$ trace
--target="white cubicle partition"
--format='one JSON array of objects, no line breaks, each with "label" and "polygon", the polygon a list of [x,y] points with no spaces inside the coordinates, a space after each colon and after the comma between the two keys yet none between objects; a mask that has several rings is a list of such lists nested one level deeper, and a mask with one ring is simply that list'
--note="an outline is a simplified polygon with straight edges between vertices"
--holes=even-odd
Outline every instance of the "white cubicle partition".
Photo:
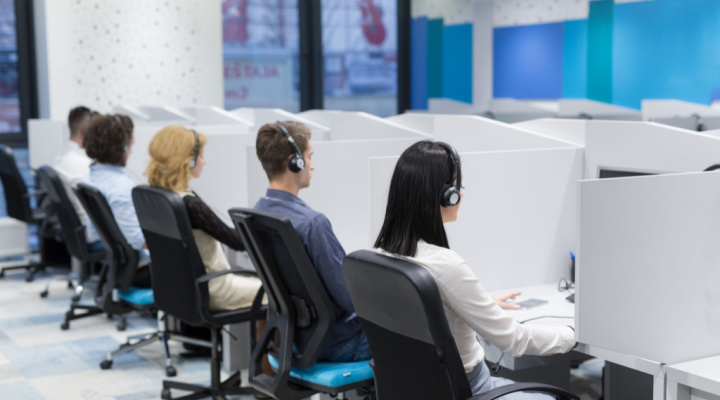
[{"label": "white cubicle partition", "polygon": [[667,400],[720,400],[720,355],[701,359],[678,364],[670,365],[666,366],[667,376]]},{"label": "white cubicle partition", "polygon": [[720,138],[698,132],[689,131],[665,125],[649,122],[593,121],[588,121],[586,137],[586,177],[593,178],[598,177],[598,167],[609,167],[619,169],[684,172],[701,171],[713,164],[720,162]]},{"label": "white cubicle partition", "polygon": [[581,118],[607,120],[614,120],[637,121],[643,120],[640,112],[633,109],[610,104],[591,100],[581,99],[560,99],[558,102],[558,117],[565,118]]},{"label": "white cubicle partition", "polygon": [[482,106],[475,106],[472,104],[446,98],[429,98],[427,112],[434,114],[466,114],[470,115],[475,114],[479,114],[485,111]]},{"label": "white cubicle partition", "polygon": [[137,108],[130,105],[122,104],[113,107],[113,113],[119,114],[123,114],[128,116],[135,122],[133,123],[149,122],[152,120],[151,116]]},{"label": "white cubicle partition", "polygon": [[249,127],[253,126],[253,122],[238,115],[215,106],[194,106],[183,108],[183,112],[195,119],[195,123],[199,125],[231,125],[235,124],[244,125]]},{"label": "white cubicle partition", "polygon": [[[571,148],[465,153],[461,152],[465,191],[456,222],[446,224],[450,247],[464,258],[487,290],[492,290],[554,282],[569,275],[571,260],[568,252],[574,251],[576,207],[576,181],[582,178],[582,148]],[[370,210],[371,238],[379,232],[384,218],[389,183],[398,157],[370,159]]]},{"label": "white cubicle partition", "polygon": [[543,118],[551,118],[557,115],[557,112],[544,108],[538,107],[530,102],[513,99],[500,98],[490,100],[489,111],[491,116],[496,120],[507,123],[513,123]]},{"label": "white cubicle partition", "polygon": [[330,129],[330,141],[349,140],[379,139],[398,138],[416,138],[419,140],[425,138],[429,138],[429,136],[421,131],[404,125],[398,124],[389,119],[382,118],[363,112],[353,112],[329,110],[311,110],[297,114],[300,116],[326,126]]},{"label": "white cubicle partition", "polygon": [[648,99],[641,102],[643,119],[694,131],[720,129],[720,110],[701,104],[677,100],[664,100]]},{"label": "white cubicle partition", "polygon": [[[413,138],[407,139],[329,141],[313,141],[313,163],[315,167],[310,186],[300,191],[299,195],[309,206],[326,215],[332,224],[335,233],[346,252],[370,248],[372,244],[369,220],[370,188],[370,177],[368,171],[368,161],[370,157],[380,157],[400,154],[417,140]],[[255,154],[255,146],[247,146],[249,193],[248,205],[253,206],[260,197],[264,196],[268,185],[268,180]]]},{"label": "white cubicle partition", "polygon": [[277,121],[284,121],[289,120],[299,122],[309,127],[312,133],[312,141],[325,140],[329,139],[329,127],[303,117],[281,109],[269,108],[239,108],[229,112],[243,118],[248,121],[252,122],[255,134],[261,126],[268,123],[273,123]]},{"label": "white cubicle partition", "polygon": [[196,123],[195,118],[177,108],[169,106],[140,106],[139,110],[150,117],[149,122],[156,121],[182,121],[185,123]]},{"label": "white cubicle partition", "polygon": [[412,128],[433,136],[435,139],[447,142],[457,147],[460,152],[513,150],[526,149],[551,148],[574,146],[575,144],[561,139],[557,139],[546,135],[483,117],[467,115],[446,115],[415,113],[407,113],[386,118],[386,120]]},{"label": "white cubicle partition", "polygon": [[581,119],[566,119],[545,118],[521,122],[513,124],[513,126],[526,130],[573,143],[579,146],[585,146],[585,141],[586,125],[589,120]]},{"label": "white cubicle partition", "polygon": [[720,247],[720,172],[679,174],[585,181],[579,183],[579,218],[576,281],[576,333],[579,341],[598,348],[669,364],[720,354],[720,343],[717,339],[720,332]]},{"label": "white cubicle partition", "polygon": [[65,147],[70,137],[70,131],[65,121],[60,121],[41,119],[30,119],[28,122],[28,136],[29,162],[30,168],[36,169],[44,165],[51,164],[56,157],[65,151]]},{"label": "white cubicle partition", "polygon": [[[247,186],[246,155],[245,146],[255,143],[255,135],[246,126],[238,125],[198,125],[191,127],[201,133],[207,135],[208,139],[204,149],[204,154],[207,161],[201,178],[190,182],[190,186],[212,207],[219,216],[229,222],[227,211],[230,207],[247,206]],[[128,160],[126,168],[129,174],[139,183],[146,183],[147,179],[144,173],[150,160],[149,150],[149,144],[155,133],[163,127],[148,125],[143,125],[135,128],[135,143],[133,147],[133,151]]]}]

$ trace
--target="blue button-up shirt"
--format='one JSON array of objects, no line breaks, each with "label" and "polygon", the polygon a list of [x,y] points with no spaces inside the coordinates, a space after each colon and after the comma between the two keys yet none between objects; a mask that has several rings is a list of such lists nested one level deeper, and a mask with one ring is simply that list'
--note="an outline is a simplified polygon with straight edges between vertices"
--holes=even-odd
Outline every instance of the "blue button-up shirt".
[{"label": "blue button-up shirt", "polygon": [[362,332],[354,309],[342,270],[342,262],[346,254],[334,233],[330,222],[325,215],[310,208],[303,200],[289,192],[278,190],[268,189],[265,197],[261,198],[254,207],[255,209],[280,215],[289,219],[297,232],[332,301],[336,315],[335,325],[320,354],[321,359],[323,353],[331,351]]},{"label": "blue button-up shirt", "polygon": [[[132,199],[132,189],[137,185],[125,171],[123,167],[105,164],[92,164],[90,168],[90,173],[84,178],[84,182],[98,189],[106,199],[111,209],[116,222],[127,241],[132,247],[140,252],[140,263],[150,262],[149,251],[142,248],[145,242]],[[96,230],[92,224],[88,224],[88,237],[99,237]]]}]

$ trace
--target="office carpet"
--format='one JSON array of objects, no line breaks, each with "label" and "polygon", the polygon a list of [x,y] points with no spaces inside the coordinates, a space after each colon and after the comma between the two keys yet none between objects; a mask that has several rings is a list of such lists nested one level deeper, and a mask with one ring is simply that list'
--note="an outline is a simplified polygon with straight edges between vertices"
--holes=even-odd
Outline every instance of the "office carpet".
[{"label": "office carpet", "polygon": [[[63,281],[54,282],[47,298],[40,298],[39,294],[44,288],[50,276],[41,274],[33,283],[24,282],[26,273],[22,271],[8,271],[0,281],[0,399],[25,400],[77,399],[84,400],[127,400],[158,399],[165,379],[164,354],[161,342],[157,342],[137,351],[116,356],[111,370],[101,370],[99,365],[109,351],[115,350],[129,336],[153,331],[157,326],[156,320],[129,313],[126,332],[116,330],[116,321],[100,315],[70,322],[70,330],[62,331],[60,327],[70,303],[72,292]],[[180,343],[171,342],[170,349],[178,375],[174,379],[187,382],[208,383],[210,374],[209,358],[184,358],[178,355],[185,351]],[[89,295],[81,299],[84,303],[93,301]],[[234,399],[254,399],[254,396],[241,396]],[[187,392],[174,391],[174,397]]]}]

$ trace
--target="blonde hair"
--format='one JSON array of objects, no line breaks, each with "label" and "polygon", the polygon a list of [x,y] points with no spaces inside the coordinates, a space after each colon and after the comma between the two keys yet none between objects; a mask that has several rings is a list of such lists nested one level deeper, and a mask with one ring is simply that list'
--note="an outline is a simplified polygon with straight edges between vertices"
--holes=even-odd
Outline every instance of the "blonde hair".
[{"label": "blonde hair", "polygon": [[[195,137],[193,131],[180,126],[167,126],[156,133],[150,143],[149,152],[151,159],[145,173],[151,186],[179,192],[188,189],[188,183],[191,177],[190,163],[195,151]],[[198,156],[203,153],[204,146],[207,141],[206,135],[198,133],[198,140],[199,145]]]}]

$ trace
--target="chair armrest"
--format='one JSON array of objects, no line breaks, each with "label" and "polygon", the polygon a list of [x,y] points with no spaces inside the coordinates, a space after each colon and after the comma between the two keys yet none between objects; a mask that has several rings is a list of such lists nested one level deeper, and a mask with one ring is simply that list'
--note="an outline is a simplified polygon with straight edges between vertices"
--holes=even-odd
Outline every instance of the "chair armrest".
[{"label": "chair armrest", "polygon": [[29,192],[25,195],[25,196],[29,198],[32,197],[37,197],[46,195],[49,192],[46,190],[35,190],[37,191]]},{"label": "chair armrest", "polygon": [[497,399],[508,394],[523,391],[533,391],[558,395],[557,399],[572,400],[579,400],[579,397],[563,389],[550,385],[538,383],[516,383],[509,385],[503,386],[472,397],[466,400],[490,400]]},{"label": "chair armrest", "polygon": [[234,273],[246,275],[257,276],[257,273],[254,271],[245,270],[241,269],[229,269],[227,270],[219,271],[214,273],[203,275],[197,278],[196,281],[197,284],[205,283],[214,278],[231,273]]}]

